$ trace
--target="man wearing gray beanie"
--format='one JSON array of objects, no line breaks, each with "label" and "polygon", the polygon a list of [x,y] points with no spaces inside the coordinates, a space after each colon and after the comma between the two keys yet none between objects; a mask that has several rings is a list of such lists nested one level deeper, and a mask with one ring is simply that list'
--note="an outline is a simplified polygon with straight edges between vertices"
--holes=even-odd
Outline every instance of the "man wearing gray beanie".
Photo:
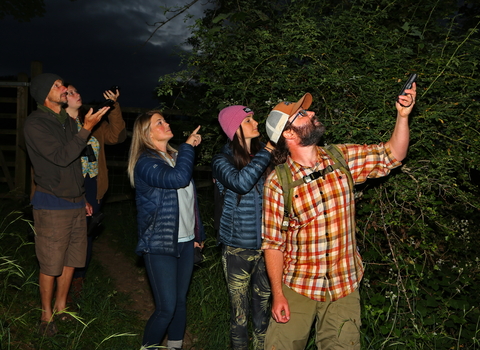
[{"label": "man wearing gray beanie", "polygon": [[[24,128],[25,141],[34,172],[35,190],[31,199],[35,231],[35,248],[40,267],[39,282],[42,310],[38,331],[44,336],[53,336],[58,332],[54,319],[54,313],[59,321],[69,320],[72,316],[64,312],[68,293],[75,267],[84,267],[86,257],[87,235],[85,215],[91,215],[91,206],[85,201],[80,156],[94,127],[109,108],[105,107],[93,115],[91,111],[86,115],[83,128],[78,131],[75,121],[69,117],[62,107],[67,101],[66,95],[67,89],[63,84],[62,78],[55,74],[45,73],[32,78],[30,91],[37,104],[37,109],[30,114],[26,120]],[[55,281],[56,283],[55,302],[52,307]]]}]

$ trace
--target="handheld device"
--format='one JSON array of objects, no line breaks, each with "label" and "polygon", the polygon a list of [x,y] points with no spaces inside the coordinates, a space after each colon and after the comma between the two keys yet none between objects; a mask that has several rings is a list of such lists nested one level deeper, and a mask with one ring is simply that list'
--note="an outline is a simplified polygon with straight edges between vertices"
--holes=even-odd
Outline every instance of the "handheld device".
[{"label": "handheld device", "polygon": [[120,87],[118,85],[115,85],[111,86],[109,90],[116,94],[117,90],[120,90]]},{"label": "handheld device", "polygon": [[406,89],[411,89],[412,86],[415,81],[416,81],[417,75],[418,74],[414,73],[410,75],[407,81],[404,85],[402,89],[398,95],[406,95],[405,92]]},{"label": "handheld device", "polygon": [[105,100],[105,101],[98,105],[93,108],[93,114],[99,111],[101,108],[106,107],[111,107],[116,103],[112,100],[110,99]]}]

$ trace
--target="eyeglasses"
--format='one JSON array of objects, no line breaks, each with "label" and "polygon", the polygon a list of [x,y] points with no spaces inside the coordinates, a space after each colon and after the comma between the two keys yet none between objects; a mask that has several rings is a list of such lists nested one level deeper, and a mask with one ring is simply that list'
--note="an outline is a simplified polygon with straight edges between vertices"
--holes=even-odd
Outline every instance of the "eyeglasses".
[{"label": "eyeglasses", "polygon": [[292,125],[299,115],[302,115],[300,116],[304,117],[308,116],[308,112],[306,110],[302,109],[300,110],[299,110],[297,114],[294,117],[286,126],[287,127],[291,125]]}]

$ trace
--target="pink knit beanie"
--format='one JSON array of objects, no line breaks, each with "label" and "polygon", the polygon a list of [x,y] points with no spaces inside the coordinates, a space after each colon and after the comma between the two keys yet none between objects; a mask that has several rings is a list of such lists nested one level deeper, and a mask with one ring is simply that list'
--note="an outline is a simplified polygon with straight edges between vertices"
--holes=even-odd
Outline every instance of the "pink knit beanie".
[{"label": "pink knit beanie", "polygon": [[232,140],[236,132],[244,118],[251,115],[253,116],[254,112],[249,108],[245,106],[239,105],[234,105],[225,108],[220,111],[218,118],[220,124],[223,130],[229,139]]}]

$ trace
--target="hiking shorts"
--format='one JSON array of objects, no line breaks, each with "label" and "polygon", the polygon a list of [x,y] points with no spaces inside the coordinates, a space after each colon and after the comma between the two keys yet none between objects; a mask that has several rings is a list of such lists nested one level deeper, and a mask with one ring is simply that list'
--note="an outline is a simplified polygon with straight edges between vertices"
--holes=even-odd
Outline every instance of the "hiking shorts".
[{"label": "hiking shorts", "polygon": [[53,276],[61,276],[64,266],[80,268],[85,266],[87,245],[87,236],[86,213],[84,207],[77,209],[57,210],[35,209],[33,211],[35,234],[35,248],[36,254],[40,267],[40,272],[46,275]]}]

